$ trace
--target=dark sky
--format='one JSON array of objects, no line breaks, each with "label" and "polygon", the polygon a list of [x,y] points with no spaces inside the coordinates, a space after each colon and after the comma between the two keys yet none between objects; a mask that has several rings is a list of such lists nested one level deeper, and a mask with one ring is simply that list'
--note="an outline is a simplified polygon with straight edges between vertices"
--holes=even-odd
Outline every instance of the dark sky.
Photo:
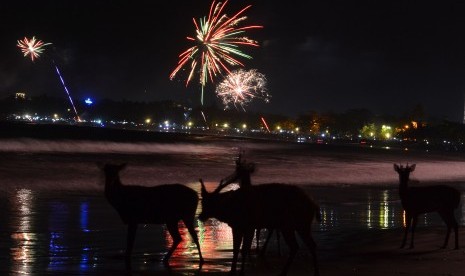
[{"label": "dark sky", "polygon": [[[367,108],[378,114],[404,114],[418,104],[422,104],[427,115],[462,122],[465,90],[465,3],[441,1],[391,1],[314,1],[230,0],[225,11],[230,15],[249,4],[254,5],[247,12],[246,24],[263,25],[265,29],[248,31],[248,37],[259,40],[260,48],[243,47],[243,51],[252,55],[255,59],[243,61],[248,69],[256,69],[267,76],[271,101],[268,105],[256,100],[249,105],[248,110],[295,115],[309,110],[342,112],[354,108]],[[198,106],[200,99],[200,85],[194,81],[186,89],[182,75],[170,82],[169,75],[177,64],[178,54],[192,45],[184,37],[195,34],[192,19],[207,15],[211,0],[175,1],[118,1],[112,0],[48,1],[25,1],[0,1],[0,28],[2,40],[0,51],[0,94],[1,98],[18,91],[24,91],[31,95],[46,94],[65,97],[50,60],[55,59],[61,70],[75,100],[81,101],[86,97],[137,100],[154,100],[171,99]],[[19,38],[34,36],[46,42],[52,42],[40,59],[33,63],[22,56],[15,43]],[[206,104],[218,102],[214,95],[214,85],[206,88]]]}]

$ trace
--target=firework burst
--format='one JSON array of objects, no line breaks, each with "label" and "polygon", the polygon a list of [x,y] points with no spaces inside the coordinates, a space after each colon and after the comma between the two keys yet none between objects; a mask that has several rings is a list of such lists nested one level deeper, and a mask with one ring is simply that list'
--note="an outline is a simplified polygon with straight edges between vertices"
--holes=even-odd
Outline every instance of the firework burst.
[{"label": "firework burst", "polygon": [[37,40],[33,35],[32,39],[25,38],[17,41],[17,45],[21,50],[25,58],[28,54],[33,62],[35,58],[36,59],[39,58],[40,54],[42,54],[44,50],[43,47],[47,45],[50,45],[52,43],[44,43],[43,41],[39,40]]},{"label": "firework burst", "polygon": [[239,106],[245,110],[245,106],[255,98],[263,99],[265,102],[269,102],[271,96],[268,94],[266,86],[266,79],[263,74],[254,69],[248,71],[241,69],[234,71],[230,74],[217,86],[216,91],[217,96],[221,99],[226,108],[233,106],[237,108]]},{"label": "firework burst", "polygon": [[[53,43],[45,43],[41,40],[37,40],[33,35],[32,39],[24,38],[23,40],[19,40],[17,45],[25,56],[30,55],[32,61],[40,57],[44,50],[43,47]],[[77,121],[81,121],[69,91],[66,85],[59,69],[53,60],[53,65],[67,95],[75,113]]]},{"label": "firework burst", "polygon": [[187,37],[188,40],[196,43],[196,45],[188,49],[180,54],[178,64],[171,74],[170,79],[174,78],[180,69],[190,64],[189,74],[186,81],[186,87],[198,70],[199,74],[199,80],[202,87],[202,95],[201,100],[203,104],[203,89],[209,79],[212,83],[215,77],[225,72],[230,73],[229,66],[245,66],[237,58],[245,58],[249,59],[253,58],[240,50],[240,46],[258,46],[257,42],[244,36],[245,30],[262,28],[262,26],[249,25],[251,26],[238,27],[239,24],[248,18],[242,14],[252,6],[247,6],[231,17],[228,17],[223,11],[228,1],[222,3],[213,1],[208,16],[199,19],[198,22],[194,17],[193,22],[195,26],[196,33],[196,37]]}]

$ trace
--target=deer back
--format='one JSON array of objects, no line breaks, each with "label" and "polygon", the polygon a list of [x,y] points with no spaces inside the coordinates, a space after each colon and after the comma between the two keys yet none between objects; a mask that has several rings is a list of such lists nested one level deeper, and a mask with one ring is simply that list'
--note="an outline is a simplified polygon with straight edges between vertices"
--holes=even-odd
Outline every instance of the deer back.
[{"label": "deer back", "polygon": [[233,227],[266,228],[283,229],[296,229],[304,227],[309,227],[316,213],[317,206],[306,194],[303,190],[296,186],[284,184],[272,183],[252,186],[247,189],[241,189],[224,193],[207,193],[202,190],[202,212],[199,218],[204,219],[212,217],[216,218],[229,224]]},{"label": "deer back", "polygon": [[432,185],[434,186],[413,187],[409,187],[401,198],[404,209],[416,213],[424,213],[438,211],[455,210],[459,205],[461,196],[459,191],[455,188],[444,185]]},{"label": "deer back", "polygon": [[181,184],[168,184],[153,187],[133,186],[123,185],[105,193],[105,195],[109,202],[117,211],[122,219],[126,223],[132,222],[141,223],[165,223],[170,220],[175,221],[188,217],[194,217],[198,202],[198,197],[197,192]]}]

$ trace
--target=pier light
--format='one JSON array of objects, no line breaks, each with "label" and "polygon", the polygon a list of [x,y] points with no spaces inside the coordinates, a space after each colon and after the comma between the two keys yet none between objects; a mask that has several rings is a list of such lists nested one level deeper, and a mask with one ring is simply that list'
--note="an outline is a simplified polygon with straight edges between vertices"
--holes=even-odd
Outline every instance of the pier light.
[{"label": "pier light", "polygon": [[244,123],[242,126],[243,129],[246,129],[247,127],[246,123],[245,125]]},{"label": "pier light", "polygon": [[151,122],[151,118],[147,118],[145,121],[146,124],[150,124]]}]

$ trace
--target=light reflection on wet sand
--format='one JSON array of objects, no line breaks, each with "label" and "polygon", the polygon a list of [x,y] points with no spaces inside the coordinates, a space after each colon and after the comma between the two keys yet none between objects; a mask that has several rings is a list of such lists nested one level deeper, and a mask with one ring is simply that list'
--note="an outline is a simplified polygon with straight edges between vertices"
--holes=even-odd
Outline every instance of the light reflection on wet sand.
[{"label": "light reflection on wet sand", "polygon": [[[1,241],[0,246],[9,247],[10,258],[0,258],[0,271],[12,275],[46,273],[53,275],[64,273],[74,273],[82,275],[103,274],[107,273],[121,274],[125,272],[123,258],[126,231],[115,212],[108,205],[103,196],[90,193],[78,192],[61,194],[57,192],[39,192],[27,189],[18,189],[8,198],[9,206],[8,210],[0,210],[7,219],[6,225],[1,231],[9,232],[10,241]],[[314,236],[320,248],[337,247],[339,233],[358,231],[365,229],[389,229],[402,227],[402,212],[396,189],[361,187],[344,188],[338,187],[305,187],[316,198],[321,199],[322,224],[314,224]],[[206,261],[202,268],[202,272],[223,272],[229,270],[232,253],[232,230],[224,223],[212,219],[203,223],[199,221],[197,229],[203,255]],[[133,259],[133,271],[152,273],[167,271],[160,261],[172,242],[164,226],[141,226],[137,236]],[[180,231],[183,240],[173,255],[170,262],[171,270],[181,273],[192,273],[199,270],[198,251],[182,221]],[[436,215],[426,215],[420,219],[419,226],[442,223]],[[269,254],[276,255],[278,242],[274,239],[270,241]],[[458,223],[464,224],[463,208]],[[191,187],[198,191],[198,183],[191,183]],[[309,263],[305,256],[300,261]],[[215,183],[206,183],[212,187]],[[262,235],[262,244],[266,235]],[[339,195],[337,199],[333,195]]]},{"label": "light reflection on wet sand", "polygon": [[12,264],[11,272],[19,274],[30,274],[32,271],[32,267],[35,261],[36,251],[35,253],[37,239],[35,233],[33,233],[32,220],[31,216],[32,212],[34,195],[32,191],[27,189],[19,189],[15,195],[15,197],[11,202],[11,210],[19,213],[18,214],[12,224],[13,228],[13,232],[11,234],[11,238],[13,241],[13,245],[10,249]]}]

